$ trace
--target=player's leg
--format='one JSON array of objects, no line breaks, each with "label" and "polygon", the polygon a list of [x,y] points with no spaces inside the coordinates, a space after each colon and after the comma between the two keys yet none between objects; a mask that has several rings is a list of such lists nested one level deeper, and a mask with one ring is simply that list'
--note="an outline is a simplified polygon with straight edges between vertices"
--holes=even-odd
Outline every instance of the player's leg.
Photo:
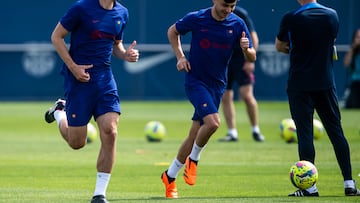
[{"label": "player's leg", "polygon": [[[310,96],[306,93],[294,91],[288,91],[288,98],[291,116],[295,123],[297,130],[298,144],[298,148],[299,160],[305,160],[314,163],[315,159],[315,150],[313,136],[313,121],[314,107],[313,102]],[[299,189],[293,193],[289,194],[289,196],[320,196],[317,189],[316,184],[310,188],[303,190]]]},{"label": "player's leg", "polygon": [[[224,92],[222,99],[222,107],[224,116],[228,129],[236,129],[236,128],[235,109],[233,101],[234,95],[234,93],[232,89],[229,89]],[[237,133],[236,131],[236,135],[232,135],[235,137],[237,137]]]},{"label": "player's leg", "polygon": [[116,112],[109,112],[100,116],[96,119],[99,129],[101,144],[97,162],[97,176],[96,185],[93,198],[106,198],[106,193],[107,187],[110,180],[111,173],[115,162],[116,156],[116,146],[117,130],[117,126],[119,118],[119,114]]},{"label": "player's leg", "polygon": [[315,107],[318,114],[322,122],[332,144],[335,152],[336,157],[342,173],[344,180],[345,194],[350,196],[355,195],[360,195],[360,191],[357,189],[352,177],[352,169],[351,165],[349,145],[343,131],[341,124],[341,117],[339,109],[338,102],[336,94],[335,89],[329,90],[316,92],[312,95],[314,99],[315,103]]},{"label": "player's leg", "polygon": [[222,107],[223,113],[226,123],[228,130],[227,135],[219,140],[220,141],[237,141],[238,139],[238,133],[236,127],[236,121],[235,108],[233,98],[234,100],[234,91],[231,89],[226,89],[222,97]]},{"label": "player's leg", "polygon": [[194,144],[198,131],[200,127],[200,123],[199,119],[196,119],[197,115],[196,109],[196,105],[194,105],[194,101],[196,103],[199,93],[198,91],[204,89],[201,87],[195,86],[192,88],[186,88],[185,90],[188,97],[190,101],[193,105],[195,107],[195,111],[192,118],[193,122],[188,135],[179,148],[177,156],[166,171],[162,173],[161,178],[163,183],[165,187],[165,198],[178,198],[178,193],[175,181],[177,177],[178,173],[183,166],[187,157],[188,157]]},{"label": "player's leg", "polygon": [[247,83],[249,84],[241,85],[239,89],[239,94],[246,106],[246,109],[247,113],[252,129],[252,134],[255,141],[257,141],[261,142],[265,140],[265,137],[261,134],[260,129],[258,123],[258,105],[253,93],[253,84],[251,83]]},{"label": "player's leg", "polygon": [[220,118],[218,113],[214,113],[207,115],[203,118],[204,122],[203,125],[201,125],[199,130],[197,134],[195,142],[198,146],[203,147],[205,146],[210,138],[216,131],[219,127],[220,123]]},{"label": "player's leg", "polygon": [[[63,138],[64,138],[72,149],[79,149],[85,146],[87,141],[87,125],[82,125],[84,126],[75,126],[77,127],[69,126],[67,132],[68,133],[62,133]],[[64,129],[64,126],[60,127]]]},{"label": "player's leg", "polygon": [[196,135],[195,141],[192,148],[191,152],[185,163],[184,178],[185,182],[190,185],[194,185],[196,181],[197,169],[197,164],[200,159],[200,155],[203,150],[211,137],[219,127],[220,123],[220,119],[218,111],[222,96],[222,93],[210,90],[200,85],[197,90],[192,92],[189,96],[189,93],[188,96],[195,109],[195,113],[192,120],[200,120],[200,127]]},{"label": "player's leg", "polygon": [[246,106],[246,110],[248,115],[251,126],[257,126],[258,124],[258,109],[257,102],[253,94],[253,86],[252,84],[248,84],[246,85],[240,86],[239,90],[239,94],[241,98],[244,102]]},{"label": "player's leg", "polygon": [[66,118],[68,126],[67,127],[65,122],[61,123],[60,128],[61,133],[63,137],[67,142],[71,148],[75,149],[79,149],[85,146],[87,142],[87,125],[92,116],[92,111],[95,100],[88,99],[87,102],[83,102],[83,98],[90,98],[93,92],[88,90],[89,87],[86,85],[79,86],[71,90],[71,98],[68,98],[66,104]]},{"label": "player's leg", "polygon": [[200,127],[200,122],[198,121],[193,121],[193,122],[188,135],[183,142],[178,151],[177,157],[173,160],[168,169],[162,173],[161,177],[163,184],[164,182],[165,190],[165,197],[168,198],[178,198],[178,192],[175,181],[177,177],[179,172],[185,163],[186,159],[189,155],[193,147],[194,142],[198,131]]},{"label": "player's leg", "polygon": [[215,132],[218,128],[220,124],[220,120],[219,115],[218,113],[214,113],[208,115],[203,118],[204,122],[200,127],[197,133],[195,141],[191,150],[190,154],[187,158],[185,163],[184,176],[183,175],[185,182],[189,185],[194,185],[196,182],[198,161],[200,160],[200,155],[203,150],[208,142],[210,138]]},{"label": "player's leg", "polygon": [[117,128],[119,120],[120,110],[120,103],[117,89],[115,80],[113,79],[106,83],[102,83],[100,87],[93,88],[98,90],[96,92],[96,97],[93,98],[94,104],[93,110],[94,118],[97,123],[99,130],[99,135],[101,143],[97,163],[97,172],[96,185],[93,198],[94,202],[97,199],[102,199],[106,201],[102,201],[107,203],[105,198],[108,185],[116,158],[116,150]]},{"label": "player's leg", "polygon": [[225,137],[219,139],[220,142],[237,141],[238,139],[238,132],[236,126],[236,115],[234,103],[234,95],[233,86],[237,81],[237,76],[240,68],[238,64],[242,64],[242,61],[231,61],[228,68],[228,79],[225,91],[223,95],[222,96],[222,109],[225,120],[227,127],[227,133]]},{"label": "player's leg", "polygon": [[297,131],[298,142],[299,160],[304,160],[309,161],[313,164],[315,161],[315,151],[313,135],[313,122],[314,108],[314,103],[311,98],[310,95],[304,92],[294,91],[288,91],[288,99],[291,116],[294,121]]},{"label": "player's leg", "polygon": [[180,147],[177,155],[177,159],[182,163],[185,163],[186,158],[190,155],[194,143],[197,135],[200,128],[200,122],[195,120],[196,121],[193,121],[188,135],[185,139]]},{"label": "player's leg", "polygon": [[117,127],[119,119],[119,114],[116,112],[110,112],[100,116],[96,119],[99,128],[101,144],[98,160],[97,165],[97,170],[101,172],[110,173],[112,170],[113,165],[115,160],[116,150]]},{"label": "player's leg", "polygon": [[[85,146],[86,142],[87,130],[87,126],[85,125],[73,127],[69,126],[68,119],[68,114],[71,114],[72,110],[71,108],[66,108],[66,101],[64,100],[59,99],[54,103],[56,104],[45,113],[45,119],[48,123],[52,123],[53,121],[57,121],[59,131],[61,135],[71,148],[75,149],[79,149]],[[84,119],[88,119],[86,118],[82,117],[76,122],[83,122],[80,120]],[[71,105],[68,102],[67,106]],[[75,124],[78,125],[78,123]],[[66,111],[64,110],[67,109]]]}]

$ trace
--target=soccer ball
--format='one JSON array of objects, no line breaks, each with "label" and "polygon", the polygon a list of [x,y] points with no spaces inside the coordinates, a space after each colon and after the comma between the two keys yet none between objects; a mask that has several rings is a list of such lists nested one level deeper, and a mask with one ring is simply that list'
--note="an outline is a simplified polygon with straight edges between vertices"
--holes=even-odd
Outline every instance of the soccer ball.
[{"label": "soccer ball", "polygon": [[296,127],[294,121],[290,118],[285,118],[287,119],[283,119],[280,124],[280,136],[288,143],[296,143],[297,141],[297,136]]},{"label": "soccer ball", "polygon": [[313,119],[313,127],[314,139],[317,140],[321,138],[325,133],[325,130],[323,125],[321,121],[316,119]]},{"label": "soccer ball", "polygon": [[87,143],[91,143],[97,139],[98,135],[97,129],[96,128],[92,123],[88,123],[87,126]]},{"label": "soccer ball", "polygon": [[162,141],[162,140],[166,134],[166,130],[164,125],[160,122],[158,121],[149,121],[145,126],[144,132],[147,140],[150,142],[158,142]]},{"label": "soccer ball", "polygon": [[304,190],[309,188],[313,186],[318,180],[318,172],[316,168],[311,162],[302,160],[295,163],[291,166],[290,171],[290,179],[293,185],[298,188]]}]

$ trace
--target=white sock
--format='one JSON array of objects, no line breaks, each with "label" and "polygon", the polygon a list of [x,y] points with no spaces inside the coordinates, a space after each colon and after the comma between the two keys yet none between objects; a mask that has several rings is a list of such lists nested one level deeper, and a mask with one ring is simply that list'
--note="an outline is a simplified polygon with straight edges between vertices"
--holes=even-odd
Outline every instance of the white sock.
[{"label": "white sock", "polygon": [[96,187],[94,192],[94,196],[98,195],[102,195],[106,196],[106,192],[108,184],[109,183],[111,174],[107,173],[98,172],[97,175],[96,183]]},{"label": "white sock", "polygon": [[260,133],[260,129],[258,125],[256,125],[252,127],[252,132],[259,133]]},{"label": "white sock", "polygon": [[344,188],[355,188],[355,184],[353,180],[345,180],[344,183]]},{"label": "white sock", "polygon": [[195,143],[197,142],[194,142],[192,150],[189,156],[192,160],[196,161],[200,160],[200,156],[201,152],[202,151],[204,147],[200,147]]},{"label": "white sock", "polygon": [[238,133],[236,128],[230,128],[232,129],[228,129],[228,135],[230,135],[235,138],[239,137],[238,136]]},{"label": "white sock", "polygon": [[305,190],[308,191],[306,192],[313,193],[318,192],[318,190],[315,183],[314,185],[313,185],[313,186]]},{"label": "white sock", "polygon": [[183,166],[185,164],[183,164],[175,158],[172,163],[169,167],[167,173],[167,175],[171,178],[176,178],[178,174],[178,173]]},{"label": "white sock", "polygon": [[60,126],[61,120],[65,119],[67,118],[66,113],[65,111],[61,110],[56,110],[54,113],[54,117],[57,122],[58,126]]}]

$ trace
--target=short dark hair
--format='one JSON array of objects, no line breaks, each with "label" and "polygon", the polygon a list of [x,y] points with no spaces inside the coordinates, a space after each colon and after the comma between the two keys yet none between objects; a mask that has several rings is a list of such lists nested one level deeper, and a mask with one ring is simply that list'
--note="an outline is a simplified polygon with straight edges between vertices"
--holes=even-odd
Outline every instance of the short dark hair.
[{"label": "short dark hair", "polygon": [[233,3],[237,1],[238,0],[224,0],[226,4],[227,3]]}]

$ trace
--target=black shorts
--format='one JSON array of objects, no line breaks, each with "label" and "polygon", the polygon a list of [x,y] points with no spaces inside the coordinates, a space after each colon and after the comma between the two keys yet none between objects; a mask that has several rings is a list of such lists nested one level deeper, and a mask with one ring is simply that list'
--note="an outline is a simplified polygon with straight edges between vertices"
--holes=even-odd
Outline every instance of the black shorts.
[{"label": "black shorts", "polygon": [[252,73],[249,74],[244,71],[243,68],[243,63],[239,64],[229,64],[228,73],[228,82],[226,88],[228,90],[232,89],[234,86],[234,84],[237,84],[239,87],[250,84],[254,84],[255,80],[254,74]]}]

